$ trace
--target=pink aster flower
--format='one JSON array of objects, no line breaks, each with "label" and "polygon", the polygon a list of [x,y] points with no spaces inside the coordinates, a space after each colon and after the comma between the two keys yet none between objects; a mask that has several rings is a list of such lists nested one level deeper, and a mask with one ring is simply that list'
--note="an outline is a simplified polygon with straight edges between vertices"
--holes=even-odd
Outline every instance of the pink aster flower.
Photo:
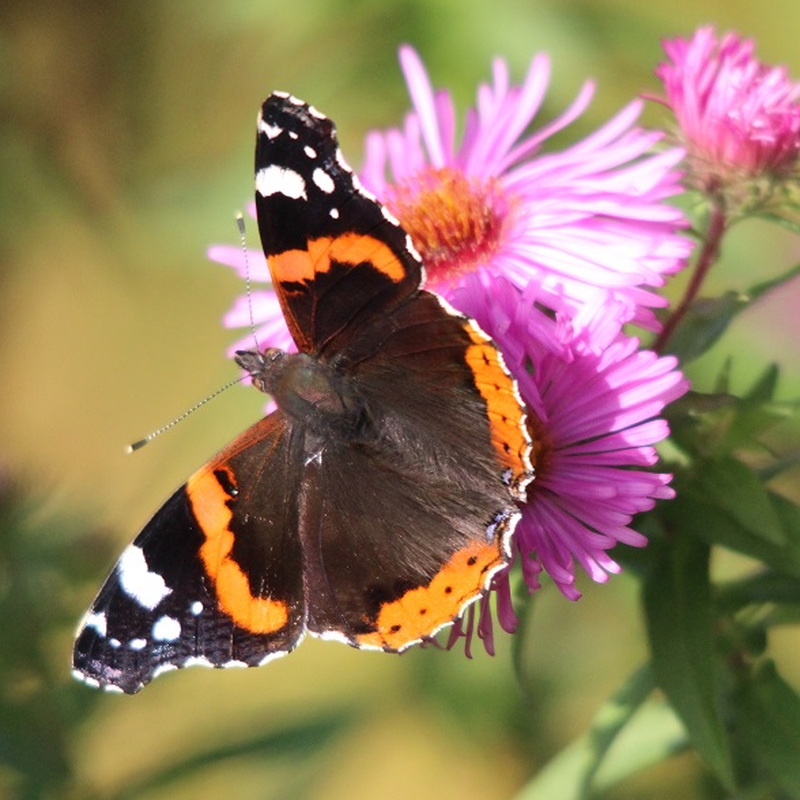
[{"label": "pink aster flower", "polygon": [[[609,302],[621,307],[619,326],[631,321],[654,330],[658,327],[651,309],[665,306],[667,301],[650,289],[664,285],[665,278],[682,267],[691,244],[678,233],[685,223],[681,213],[665,201],[679,191],[680,174],[673,168],[684,154],[679,148],[650,153],[662,134],[644,131],[635,125],[642,104],[634,101],[593,134],[566,149],[545,151],[551,137],[571,124],[589,106],[594,84],[586,83],[571,106],[556,118],[525,135],[541,107],[549,79],[549,61],[543,53],[535,57],[521,86],[510,85],[507,64],[495,61],[492,84],[479,86],[476,107],[468,112],[460,146],[455,143],[455,114],[450,94],[433,90],[424,67],[413,49],[403,46],[399,57],[414,105],[402,128],[368,134],[362,181],[398,217],[411,236],[426,265],[427,287],[449,297],[469,274],[484,270],[505,275],[521,289],[532,279],[539,284],[539,300],[554,310],[567,312],[578,330]],[[289,342],[274,295],[268,290],[253,293],[253,312],[259,339],[281,347]],[[241,249],[215,245],[208,257],[244,272]],[[249,326],[249,309],[242,299],[224,319],[229,327]],[[250,251],[251,278],[255,281],[269,277],[261,253]],[[232,348],[249,345],[249,337]]]},{"label": "pink aster flower", "polygon": [[669,60],[656,68],[656,75],[663,81],[667,104],[675,114],[691,158],[695,179],[706,189],[738,179],[768,175],[780,177],[794,173],[800,150],[800,83],[791,82],[784,67],[769,67],[754,58],[754,41],[742,39],[734,33],[729,33],[718,40],[712,27],[697,29],[691,40],[677,39],[664,42],[664,49]]},{"label": "pink aster flower", "polygon": [[[683,394],[689,385],[677,368],[677,359],[640,350],[638,340],[619,334],[617,326],[607,318],[615,312],[609,308],[579,331],[561,314],[554,318],[538,309],[538,289],[532,284],[522,293],[506,279],[485,274],[468,277],[453,298],[458,308],[473,317],[500,346],[528,407],[529,425],[534,443],[535,479],[528,487],[528,498],[514,536],[516,555],[531,593],[539,587],[539,573],[545,571],[564,595],[573,601],[581,595],[575,586],[576,568],[584,570],[594,581],[602,582],[621,569],[607,552],[620,543],[641,547],[646,538],[630,526],[634,515],[650,510],[657,500],[671,498],[670,475],[649,470],[658,462],[654,445],[669,435],[667,422],[659,417],[665,405]],[[498,619],[504,630],[513,631],[516,621],[510,599],[507,573],[501,573],[492,585],[498,601]],[[491,653],[492,634],[487,595],[481,603],[478,633]],[[465,632],[469,638],[476,618],[473,611],[455,628],[450,644]],[[617,305],[616,314],[624,313],[624,304]]]},{"label": "pink aster flower", "polygon": [[[207,254],[209,259],[235,269],[243,281],[248,279],[254,287],[250,294],[240,296],[223,318],[223,324],[228,328],[247,328],[247,334],[233,343],[227,351],[232,358],[237,350],[247,350],[253,348],[253,334],[250,323],[255,324],[255,337],[262,347],[266,344],[286,350],[294,350],[295,346],[285,322],[277,295],[272,288],[268,265],[262,250],[244,250],[240,247],[219,244],[208,247]],[[255,217],[255,203],[248,208],[251,217]],[[264,288],[257,288],[260,284],[269,284]]]},{"label": "pink aster flower", "polygon": [[413,106],[402,128],[368,135],[366,161],[361,174],[364,184],[384,202],[409,232],[426,265],[428,286],[448,298],[466,276],[480,269],[507,276],[518,288],[535,279],[540,287],[540,300],[556,310],[567,310],[577,328],[607,301],[622,302],[627,320],[655,328],[651,308],[665,305],[665,301],[646,287],[659,287],[682,266],[691,246],[677,233],[685,223],[682,214],[664,201],[679,191],[680,174],[673,169],[684,153],[677,148],[650,155],[661,134],[643,131],[635,125],[642,103],[631,103],[600,129],[567,149],[545,151],[549,138],[572,123],[589,105],[594,85],[587,81],[570,107],[556,118],[525,135],[544,101],[550,70],[547,55],[539,54],[532,61],[522,86],[510,86],[507,64],[499,59],[494,62],[492,84],[479,86],[476,107],[468,112],[460,144],[455,141],[455,112],[448,92],[435,92],[416,52],[406,45],[399,54]]}]

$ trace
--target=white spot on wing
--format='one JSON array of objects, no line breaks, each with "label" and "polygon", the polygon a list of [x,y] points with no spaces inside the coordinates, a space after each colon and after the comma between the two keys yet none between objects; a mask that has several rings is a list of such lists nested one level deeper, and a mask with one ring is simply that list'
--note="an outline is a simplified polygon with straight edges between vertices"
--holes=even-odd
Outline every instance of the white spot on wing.
[{"label": "white spot on wing", "polygon": [[336,149],[335,157],[337,162],[342,169],[348,173],[352,173],[352,169],[347,162],[339,148]]},{"label": "white spot on wing", "polygon": [[107,634],[107,618],[105,612],[93,612],[86,615],[84,622],[84,627],[94,629],[101,637],[105,637]]},{"label": "white spot on wing", "polygon": [[285,650],[276,652],[270,653],[264,657],[258,662],[258,666],[263,666],[273,660],[286,654]]},{"label": "white spot on wing", "polygon": [[246,662],[239,660],[231,660],[221,665],[223,669],[234,668],[246,668],[249,666]]},{"label": "white spot on wing", "polygon": [[406,248],[411,255],[422,264],[422,259],[413,242],[410,236],[407,233],[405,242]]},{"label": "white spot on wing", "polygon": [[111,684],[107,684],[102,687],[106,692],[113,693],[117,693],[121,694],[124,693],[123,689],[117,685]]},{"label": "white spot on wing", "polygon": [[313,170],[312,179],[316,186],[324,193],[329,194],[333,192],[335,188],[335,184],[330,175],[320,168]]},{"label": "white spot on wing", "polygon": [[137,651],[144,649],[147,644],[147,640],[142,638],[134,638],[127,643],[130,649]]},{"label": "white spot on wing", "polygon": [[173,663],[165,663],[160,665],[154,669],[152,674],[152,678],[155,678],[164,673],[178,669],[177,665]]},{"label": "white spot on wing", "polygon": [[74,678],[84,683],[88,686],[94,688],[99,688],[100,684],[99,680],[86,675],[78,670],[73,670],[72,674]]},{"label": "white spot on wing", "polygon": [[118,563],[120,585],[123,591],[146,609],[153,610],[172,590],[168,588],[162,576],[157,573],[149,571],[143,550],[139,546],[131,545],[123,553]]},{"label": "white spot on wing", "polygon": [[283,129],[277,125],[272,125],[259,118],[258,125],[258,130],[266,135],[269,140],[274,139],[282,133]]},{"label": "white spot on wing", "polygon": [[[372,644],[360,643],[357,645],[359,650],[371,651],[376,652],[383,652],[384,648],[381,646]],[[413,641],[409,644],[415,644],[418,640]],[[405,646],[399,649],[405,649]]]},{"label": "white spot on wing", "polygon": [[300,174],[292,170],[272,164],[259,170],[256,175],[256,190],[263,198],[276,194],[281,194],[292,199],[307,199],[305,180]]},{"label": "white spot on wing", "polygon": [[440,306],[447,314],[462,320],[469,320],[470,327],[485,341],[489,341],[488,337],[476,323],[465,315],[454,308],[445,298],[435,293],[434,295]]},{"label": "white spot on wing", "polygon": [[190,607],[190,613],[197,616],[201,614],[203,610],[203,604],[199,601],[194,601]]},{"label": "white spot on wing", "polygon": [[[377,199],[374,194],[373,194],[365,188],[357,176],[353,173],[351,177],[354,190],[366,198],[377,203]],[[348,171],[352,172],[348,165]]]},{"label": "white spot on wing", "polygon": [[207,658],[203,656],[193,656],[186,659],[181,666],[185,668],[186,667],[197,666],[208,667],[212,667],[214,666],[211,661]]},{"label": "white spot on wing", "polygon": [[308,145],[304,145],[304,151],[306,155],[307,155],[309,159],[313,159],[317,157],[317,153],[314,149]]},{"label": "white spot on wing", "polygon": [[335,208],[331,208],[329,212],[329,215],[334,219],[338,219],[340,215],[339,209]]},{"label": "white spot on wing", "polygon": [[291,644],[286,650],[280,650],[269,653],[258,662],[258,666],[262,666],[277,658],[284,656],[299,645],[305,637],[306,633],[304,630],[303,632],[296,641]]},{"label": "white spot on wing", "polygon": [[180,637],[181,631],[181,626],[178,620],[174,618],[165,615],[161,617],[153,624],[152,631],[152,635],[155,640],[162,641],[175,641]]},{"label": "white spot on wing", "polygon": [[387,221],[396,226],[400,228],[400,222],[385,205],[381,205],[381,212],[383,216]]},{"label": "white spot on wing", "polygon": [[339,631],[329,630],[328,630],[313,634],[318,638],[322,640],[335,641],[348,645],[352,644],[352,640]]}]

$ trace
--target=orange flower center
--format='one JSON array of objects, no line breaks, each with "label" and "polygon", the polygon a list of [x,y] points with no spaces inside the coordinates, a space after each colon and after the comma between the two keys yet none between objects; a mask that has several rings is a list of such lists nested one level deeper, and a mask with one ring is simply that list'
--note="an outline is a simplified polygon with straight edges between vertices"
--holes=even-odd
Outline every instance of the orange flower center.
[{"label": "orange flower center", "polygon": [[456,283],[462,275],[488,262],[501,244],[504,222],[508,216],[508,204],[497,182],[472,179],[451,168],[429,168],[391,187],[385,203],[399,220],[412,239],[425,265],[431,283]]}]

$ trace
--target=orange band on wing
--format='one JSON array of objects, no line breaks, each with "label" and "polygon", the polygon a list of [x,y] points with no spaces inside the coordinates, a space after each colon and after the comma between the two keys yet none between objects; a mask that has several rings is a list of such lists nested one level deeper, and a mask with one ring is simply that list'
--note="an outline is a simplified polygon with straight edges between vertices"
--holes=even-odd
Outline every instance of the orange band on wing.
[{"label": "orange band on wing", "polygon": [[457,551],[433,578],[429,585],[409,590],[398,599],[383,605],[375,622],[377,631],[356,636],[357,644],[398,650],[432,633],[456,618],[467,602],[478,597],[485,587],[488,572],[505,561],[498,544],[476,542],[461,550]]},{"label": "orange band on wing", "polygon": [[334,237],[321,237],[309,240],[306,250],[294,249],[271,255],[268,259],[271,273],[275,282],[293,282],[312,281],[317,273],[324,273],[330,270],[332,261],[352,265],[368,263],[395,283],[401,282],[406,275],[406,269],[392,250],[383,242],[368,235],[349,233]]},{"label": "orange band on wing", "polygon": [[496,348],[481,332],[471,327],[468,331],[473,343],[467,350],[465,358],[474,376],[475,385],[486,402],[490,425],[491,438],[500,462],[512,471],[510,484],[520,499],[526,498],[524,488],[531,479],[533,468],[531,462],[531,443],[525,422],[526,417],[513,380],[507,372]]},{"label": "orange band on wing", "polygon": [[[283,601],[253,596],[246,576],[231,555],[235,537],[229,527],[233,515],[227,503],[231,498],[212,471],[202,470],[189,479],[186,490],[195,516],[206,539],[199,552],[207,574],[215,586],[219,607],[232,618],[237,625],[253,633],[275,633],[287,624],[289,612],[287,604]],[[234,484],[233,475],[229,472],[228,479]]]},{"label": "orange band on wing", "polygon": [[274,282],[300,282],[312,280],[314,276],[314,265],[309,254],[306,250],[292,249],[274,255],[270,255],[268,259],[269,267]]}]

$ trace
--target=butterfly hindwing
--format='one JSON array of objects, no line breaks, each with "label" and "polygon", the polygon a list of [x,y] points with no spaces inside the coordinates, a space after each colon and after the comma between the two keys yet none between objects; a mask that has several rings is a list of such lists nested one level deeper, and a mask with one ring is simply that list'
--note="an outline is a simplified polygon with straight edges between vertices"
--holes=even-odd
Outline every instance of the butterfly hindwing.
[{"label": "butterfly hindwing", "polygon": [[[317,508],[315,517],[307,516],[300,530],[307,558],[306,575],[311,585],[326,588],[309,594],[309,629],[315,634],[344,639],[358,646],[400,651],[453,621],[488,586],[491,576],[508,562],[511,535],[519,513],[513,497],[521,497],[530,478],[529,441],[519,424],[519,402],[515,387],[503,367],[495,348],[471,321],[444,308],[438,297],[423,291],[368,326],[342,357],[376,433],[355,443],[330,437],[319,459],[310,464],[303,483],[311,486]],[[492,389],[476,387],[476,363],[470,364],[467,354],[475,350]],[[497,410],[495,427],[486,415],[489,408]],[[502,422],[502,417],[516,409],[517,420]]]}]

